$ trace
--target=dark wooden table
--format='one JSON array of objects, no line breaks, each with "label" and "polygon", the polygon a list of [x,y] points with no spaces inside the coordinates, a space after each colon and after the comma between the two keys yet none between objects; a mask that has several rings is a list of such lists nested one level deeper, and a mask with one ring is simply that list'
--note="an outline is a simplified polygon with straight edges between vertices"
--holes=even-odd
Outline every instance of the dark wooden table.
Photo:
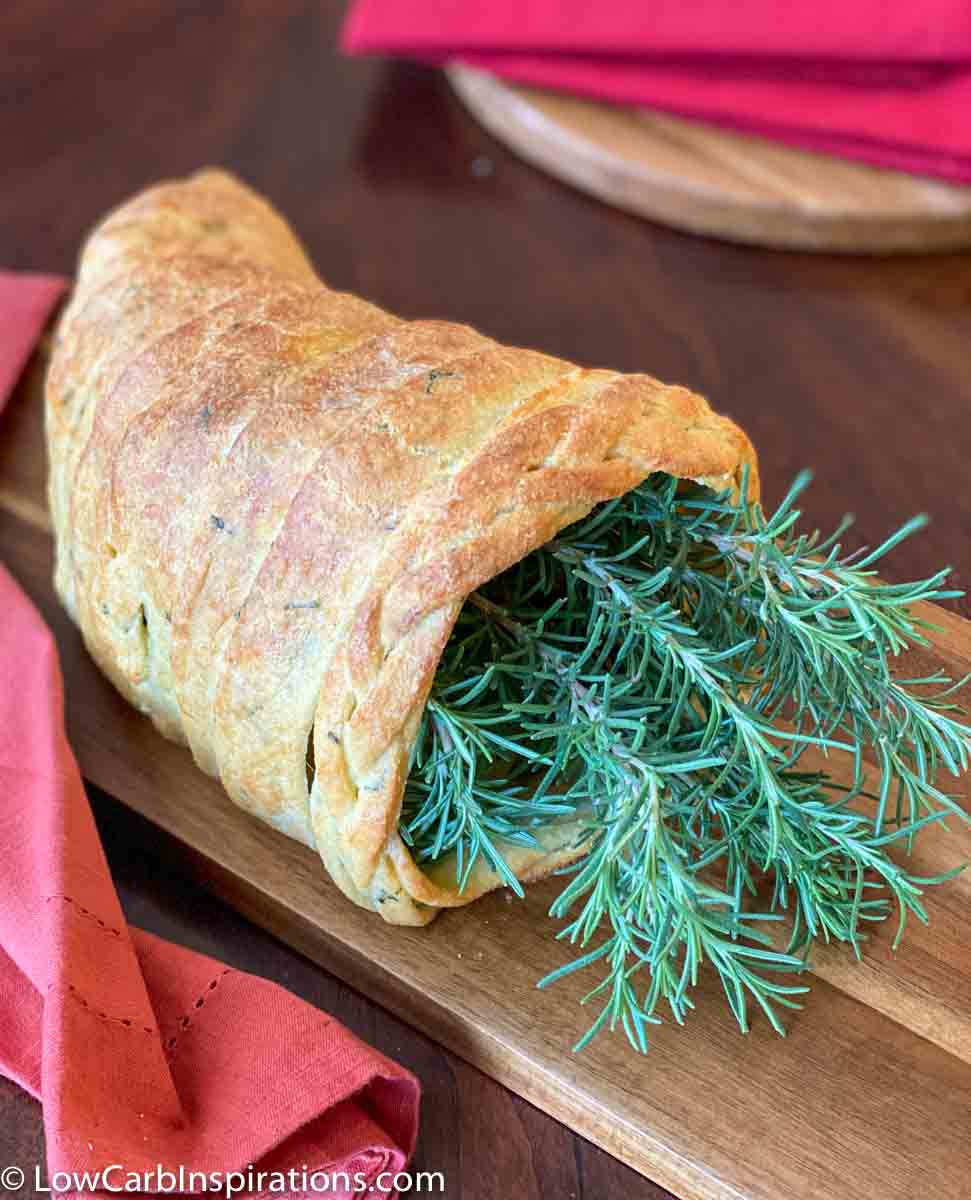
[{"label": "dark wooden table", "polygon": [[[131,4],[78,5],[74,0],[35,0],[0,8],[4,64],[0,87],[0,265],[70,272],[83,234],[109,207],[150,181],[212,163],[227,164],[269,195],[291,219],[328,281],[408,316],[439,316],[466,321],[497,337],[600,365],[644,370],[701,390],[748,428],[761,451],[766,492],[775,499],[798,468],[812,464],[818,480],[806,504],[814,521],[829,525],[849,508],[858,514],[858,537],[871,543],[917,510],[935,514],[930,531],[899,549],[887,576],[928,573],[948,561],[967,585],[971,540],[971,255],[860,260],[760,252],[677,235],[607,209],[544,178],[503,151],[466,115],[436,72],[406,65],[343,61],[333,54],[342,5],[318,0],[144,0]],[[664,1197],[662,1192],[229,911],[179,871],[178,850],[115,800],[95,794],[94,805],[123,902],[131,921],[291,987],[416,1072],[426,1088],[417,1166],[446,1172],[449,1197],[490,1200],[496,1196],[596,1198]],[[0,1164],[31,1165],[44,1154],[39,1109],[12,1085],[0,1080]]]}]

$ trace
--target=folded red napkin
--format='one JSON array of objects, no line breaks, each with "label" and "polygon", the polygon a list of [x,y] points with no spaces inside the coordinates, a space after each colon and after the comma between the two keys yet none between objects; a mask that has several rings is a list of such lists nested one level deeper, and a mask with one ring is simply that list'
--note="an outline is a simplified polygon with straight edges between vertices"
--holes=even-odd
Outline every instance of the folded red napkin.
[{"label": "folded red napkin", "polygon": [[675,113],[811,149],[914,172],[971,183],[971,4],[966,0],[923,0],[922,4],[890,3],[885,0],[800,0],[781,6],[774,0],[708,0],[687,4],[679,0],[654,0],[648,5],[609,0],[495,0],[482,6],[453,0],[354,0],[342,32],[342,48],[351,54],[392,53],[432,62],[459,61],[521,83]]},{"label": "folded red napkin", "polygon": [[49,314],[66,287],[66,281],[60,276],[37,274],[0,272],[0,412],[32,352]]},{"label": "folded red napkin", "polygon": [[[105,1192],[126,1187],[130,1172],[148,1177],[138,1191],[203,1190],[190,1171],[220,1179],[227,1172],[243,1172],[232,1184],[253,1194],[337,1197],[390,1188],[390,1177],[404,1168],[416,1138],[419,1086],[414,1076],[368,1047],[330,1017],[274,985],[126,925],[62,721],[62,686],[55,643],[42,619],[4,568],[0,570],[0,1071],[42,1100],[50,1182],[60,1191],[90,1190],[66,1177],[112,1170],[99,1183]],[[62,280],[0,273],[0,408],[64,285]]]}]

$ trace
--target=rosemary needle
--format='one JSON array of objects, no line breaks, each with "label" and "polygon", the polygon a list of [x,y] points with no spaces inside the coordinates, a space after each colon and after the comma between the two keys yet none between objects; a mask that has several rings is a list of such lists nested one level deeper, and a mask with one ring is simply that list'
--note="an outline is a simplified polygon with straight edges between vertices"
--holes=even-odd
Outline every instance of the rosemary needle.
[{"label": "rosemary needle", "polygon": [[[830,537],[797,532],[797,500],[810,478],[803,473],[771,516],[742,494],[737,499],[657,473],[631,493],[600,508],[468,598],[442,658],[417,740],[401,818],[401,832],[420,862],[453,853],[460,888],[480,855],[517,894],[522,891],[503,854],[510,844],[534,844],[536,830],[568,816],[585,821],[584,856],[570,868],[550,914],[565,923],[557,934],[576,954],[539,986],[581,969],[598,969],[602,977],[586,998],[600,1008],[578,1049],[603,1028],[621,1028],[640,1052],[665,1009],[680,1024],[692,1007],[691,994],[703,967],[717,972],[731,1010],[744,1030],[754,1004],[781,1034],[780,1009],[796,1007],[806,987],[785,977],[805,970],[813,941],[839,939],[859,953],[867,926],[896,912],[898,942],[909,915],[926,920],[921,894],[934,880],[918,878],[887,853],[895,846],[907,851],[919,829],[950,814],[968,819],[937,782],[942,769],[957,775],[969,765],[971,734],[949,699],[957,686],[941,675],[903,681],[890,674],[891,660],[910,645],[926,643],[926,625],[911,611],[914,602],[958,596],[944,587],[948,571],[908,585],[879,583],[874,564],[925,522],[916,517],[874,551],[845,554],[840,543],[849,519]],[[855,781],[848,790],[798,764],[810,745],[852,757]],[[760,923],[787,915],[792,925],[787,950],[778,952]],[[864,791],[862,752],[868,747],[879,768],[874,793]]]}]

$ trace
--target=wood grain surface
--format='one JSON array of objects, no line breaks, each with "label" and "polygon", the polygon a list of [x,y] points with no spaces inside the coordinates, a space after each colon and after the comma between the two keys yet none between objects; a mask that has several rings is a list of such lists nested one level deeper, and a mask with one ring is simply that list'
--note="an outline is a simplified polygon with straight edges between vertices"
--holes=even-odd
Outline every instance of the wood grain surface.
[{"label": "wood grain surface", "polygon": [[494,135],[529,162],[619,208],[692,232],[763,246],[865,254],[952,249],[971,246],[971,186],[956,185],[811,152],[662,113],[616,106],[515,85],[481,71],[454,65],[448,71],[450,82],[471,113]]},{"label": "wood grain surface", "polygon": [[[971,537],[969,332],[971,328],[971,255],[862,260],[765,252],[690,238],[614,211],[528,167],[497,144],[469,117],[439,74],[418,67],[341,61],[332,52],[342,5],[312,0],[199,4],[174,0],[88,7],[81,18],[70,0],[0,7],[5,63],[0,88],[0,266],[71,271],[83,233],[110,206],[152,180],[216,161],[242,173],[288,214],[327,279],[407,315],[466,319],[496,337],[620,369],[644,369],[703,391],[745,425],[760,447],[767,494],[776,499],[797,469],[811,463],[818,479],[806,502],[809,520],[828,526],[848,508],[857,512],[859,540],[873,542],[916,510],[934,514],[929,531],[896,551],[890,576],[914,576],[951,561],[967,586]],[[704,1138],[720,1152],[726,1177],[747,1165],[775,1173],[774,1196],[800,1195],[800,1180],[822,1163],[835,1196],[861,1174],[834,1179],[861,1134],[896,1133],[885,1169],[900,1176],[887,1195],[960,1196],[968,1190],[953,1161],[968,1118],[962,1054],[883,1017],[873,1038],[870,1006],[823,980],[786,1043],[739,1037],[726,1023],[697,1021],[645,1064],[669,1083],[655,1138],[679,1123],[691,1094],[710,1098]],[[114,801],[96,796],[96,810],[126,909],[139,924],[291,986],[416,1071],[426,1086],[418,1166],[447,1171],[450,1196],[468,1200],[506,1195],[608,1200],[665,1193],[230,911],[192,880],[193,865],[176,843]],[[23,452],[33,411],[25,386],[0,424],[0,493],[18,498],[20,517],[5,508],[0,556],[37,595],[59,630],[72,692],[72,737],[125,708],[94,672],[46,591],[49,549],[28,522],[42,520],[40,461]],[[954,1038],[949,1010],[966,1008],[968,956],[960,907],[936,911],[931,935],[916,929],[905,954],[927,987],[912,993],[911,1023],[940,1007]],[[7,1085],[0,1089],[0,1158],[30,1164],[42,1147],[36,1106]],[[177,808],[181,776],[167,776],[146,757],[137,768],[141,779]],[[771,1154],[762,1143],[783,1114],[799,1125],[800,1139]],[[752,1090],[734,1109],[719,1089],[738,1074]],[[719,1070],[701,1067],[691,1047],[698,1039],[717,1048]],[[121,738],[102,753],[123,792]],[[811,1052],[819,1076],[798,1075],[793,1047]],[[837,1068],[844,1058],[865,1073],[851,1088]],[[766,1044],[790,1067],[765,1067]],[[906,1102],[894,1109],[900,1081],[910,1073]],[[493,934],[471,950],[493,954]]]}]

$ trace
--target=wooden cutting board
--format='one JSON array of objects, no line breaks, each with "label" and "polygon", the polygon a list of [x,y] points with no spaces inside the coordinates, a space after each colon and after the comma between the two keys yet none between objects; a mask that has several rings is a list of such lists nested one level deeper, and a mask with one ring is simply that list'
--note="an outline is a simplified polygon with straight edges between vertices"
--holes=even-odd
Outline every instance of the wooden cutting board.
[{"label": "wooden cutting board", "polygon": [[[36,363],[0,421],[0,556],[56,631],[65,678],[68,732],[86,777],[183,842],[188,861],[216,892],[251,919],[655,1181],[690,1200],[846,1200],[862,1196],[940,1200],[970,1195],[971,1153],[971,876],[929,893],[930,929],[915,928],[894,957],[883,929],[857,965],[844,947],[821,952],[807,1008],[791,1017],[784,1041],[756,1018],[750,1035],[740,1035],[710,977],[701,988],[688,1028],[666,1025],[654,1032],[648,1058],[631,1055],[621,1035],[602,1037],[578,1057],[568,1050],[590,1019],[576,1002],[589,983],[579,979],[541,993],[533,983],[564,959],[545,912],[559,884],[533,886],[524,902],[499,894],[445,915],[426,930],[394,929],[347,902],[327,880],[315,855],[232,807],[217,784],[196,770],[187,751],[165,741],[119,697],[90,661],[73,626],[58,606],[50,585],[52,550],[44,498],[40,365]],[[956,677],[971,671],[971,624],[942,611],[934,655],[915,655],[913,666],[924,672],[932,659]],[[935,874],[971,856],[971,832],[956,826],[952,835],[930,831],[914,856],[919,873]],[[971,806],[967,780],[959,786]]]},{"label": "wooden cutting board", "polygon": [[496,137],[523,158],[560,179],[615,206],[689,232],[771,247],[872,254],[955,249],[971,245],[971,188],[795,148],[659,112],[618,106],[511,84],[484,72],[454,65],[447,72],[454,89],[472,114]]}]

